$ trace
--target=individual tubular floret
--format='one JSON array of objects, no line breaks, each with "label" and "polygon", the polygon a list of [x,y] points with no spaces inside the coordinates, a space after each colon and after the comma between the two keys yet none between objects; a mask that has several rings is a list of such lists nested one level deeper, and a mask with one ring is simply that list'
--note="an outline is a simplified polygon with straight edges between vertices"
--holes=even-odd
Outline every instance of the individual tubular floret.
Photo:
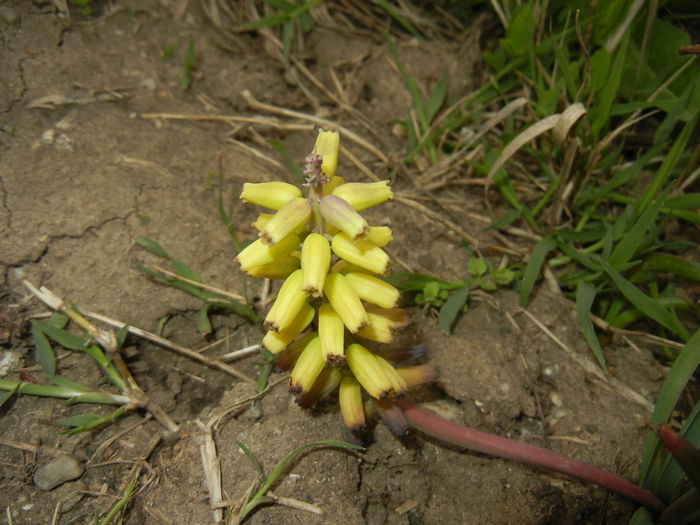
[{"label": "individual tubular floret", "polygon": [[293,321],[306,303],[306,294],[301,290],[302,274],[302,270],[297,270],[289,276],[280,289],[273,305],[265,318],[264,324],[267,329],[279,333],[288,327]]},{"label": "individual tubular floret", "polygon": [[389,256],[380,248],[369,241],[363,240],[354,241],[346,234],[341,232],[334,236],[332,242],[332,249],[335,254],[342,259],[348,262],[377,274],[384,274],[388,273],[390,265]]},{"label": "individual tubular floret", "polygon": [[297,187],[291,184],[282,182],[265,182],[261,183],[244,183],[242,192],[239,198],[243,201],[258,205],[273,210],[278,210],[295,198],[301,197],[301,190]]},{"label": "individual tubular floret", "polygon": [[328,178],[332,177],[335,173],[338,161],[339,141],[339,133],[336,131],[328,131],[320,130],[317,137],[314,149],[314,153],[321,155],[322,159],[321,169]]},{"label": "individual tubular floret", "polygon": [[334,310],[341,319],[350,332],[355,333],[368,324],[368,319],[367,314],[358,295],[342,274],[334,273],[330,273],[326,278],[324,289],[324,293]]},{"label": "individual tubular floret", "polygon": [[308,200],[301,197],[298,197],[288,202],[272,216],[264,227],[259,233],[259,237],[266,245],[273,246],[289,234],[295,231],[299,226],[304,224],[309,218],[311,214],[311,206]]},{"label": "individual tubular floret", "polygon": [[324,368],[324,364],[320,350],[320,340],[316,337],[309,342],[299,356],[293,369],[290,376],[290,391],[295,393],[302,394],[309,392],[321,372]]},{"label": "individual tubular floret", "polygon": [[301,253],[302,283],[302,290],[308,295],[314,297],[321,297],[323,294],[323,289],[330,265],[331,254],[328,240],[322,235],[315,233],[310,233],[303,242]]},{"label": "individual tubular floret", "polygon": [[297,249],[301,241],[297,234],[291,233],[271,247],[263,243],[261,239],[256,240],[250,244],[239,253],[235,259],[241,267],[244,272],[248,272],[251,268],[270,263],[287,255]]},{"label": "individual tubular floret", "polygon": [[348,183],[337,186],[332,192],[332,194],[343,199],[354,209],[359,212],[384,202],[393,198],[393,194],[389,186],[389,181],[385,180],[380,182],[368,183]]},{"label": "individual tubular floret", "polygon": [[337,367],[325,367],[311,386],[310,390],[304,393],[296,399],[297,404],[304,408],[309,408],[322,399],[337,389],[341,382],[344,373]]},{"label": "individual tubular floret", "polygon": [[367,234],[366,239],[379,247],[382,247],[388,244],[393,240],[393,236],[392,231],[389,227],[385,226],[377,226],[369,228],[371,229]]},{"label": "individual tubular floret", "polygon": [[345,359],[344,354],[344,346],[345,326],[343,321],[335,311],[330,303],[325,303],[319,308],[318,317],[318,332],[321,343],[321,350],[324,360],[327,364],[334,365],[342,363]]},{"label": "individual tubular floret", "polygon": [[400,297],[399,291],[393,286],[385,281],[371,275],[364,273],[348,273],[344,275],[348,281],[355,290],[361,299],[368,302],[383,308],[392,308],[396,306]]},{"label": "individual tubular floret", "polygon": [[360,344],[355,343],[348,346],[345,351],[348,366],[357,380],[367,392],[371,396],[378,399],[384,398],[392,393],[393,389],[392,381],[387,376],[382,365],[369,350]]},{"label": "individual tubular floret", "polygon": [[361,387],[358,381],[352,375],[347,375],[341,380],[339,391],[339,403],[342,417],[345,425],[354,432],[362,430],[366,425],[363,399],[362,398]]},{"label": "individual tubular floret", "polygon": [[397,372],[405,382],[408,389],[428,383],[434,382],[437,377],[437,369],[435,366],[428,364],[422,364],[418,365],[395,368]]},{"label": "individual tubular floret", "polygon": [[292,368],[299,356],[311,340],[319,335],[314,331],[309,331],[300,336],[287,346],[277,357],[275,361],[275,372],[281,372],[286,371]]},{"label": "individual tubular floret", "polygon": [[407,326],[410,320],[407,311],[399,308],[381,309],[367,310],[369,324],[358,331],[358,335],[362,337],[376,342],[385,343],[390,343],[394,340],[395,332]]},{"label": "individual tubular floret", "polygon": [[261,265],[248,269],[247,274],[253,277],[275,280],[282,280],[287,278],[292,273],[300,268],[300,258],[289,255],[286,255],[269,263]]},{"label": "individual tubular floret", "polygon": [[326,195],[320,199],[320,211],[326,221],[342,232],[344,232],[350,239],[355,240],[362,238],[368,233],[370,229],[367,221],[344,200],[334,195]]},{"label": "individual tubular floret", "polygon": [[315,315],[315,311],[313,307],[304,303],[300,311],[291,323],[283,330],[279,332],[268,331],[262,341],[263,346],[269,351],[274,354],[278,354],[298,336],[312,321]]}]

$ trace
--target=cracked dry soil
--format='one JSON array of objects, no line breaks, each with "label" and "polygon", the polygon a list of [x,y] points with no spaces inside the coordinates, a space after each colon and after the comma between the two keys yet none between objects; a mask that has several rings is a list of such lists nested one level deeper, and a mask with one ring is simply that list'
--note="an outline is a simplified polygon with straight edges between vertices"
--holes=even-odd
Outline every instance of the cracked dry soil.
[{"label": "cracked dry soil", "polygon": [[[194,3],[161,1],[117,2],[115,11],[65,25],[50,2],[9,2],[17,17],[3,23],[0,39],[0,191],[2,195],[0,254],[3,318],[7,321],[0,351],[17,357],[11,374],[40,379],[31,339],[16,328],[22,316],[46,311],[22,287],[23,278],[45,287],[87,309],[154,331],[158,319],[170,314],[164,336],[195,349],[210,342],[196,332],[197,300],[153,282],[134,268],[133,259],[154,260],[134,243],[141,236],[152,238],[200,272],[205,282],[230,291],[242,291],[243,282],[216,207],[220,161],[225,197],[233,203],[243,181],[288,180],[290,175],[228,141],[229,133],[274,157],[257,136],[279,139],[300,160],[313,142],[314,130],[233,129],[224,123],[140,118],[146,113],[253,115],[239,93],[246,88],[260,101],[334,119],[353,128],[353,122],[321,98],[312,108],[293,78],[263,52],[260,39],[243,35],[239,52],[224,51]],[[504,292],[472,306],[447,339],[419,309],[403,341],[428,343],[430,360],[441,369],[439,384],[416,393],[415,398],[448,417],[480,429],[544,446],[635,479],[648,411],[590,377],[518,311],[514,293]],[[324,511],[322,517],[283,507],[267,507],[253,514],[248,523],[391,524],[626,523],[635,506],[598,488],[514,463],[460,451],[417,435],[397,440],[381,423],[375,430],[376,441],[362,457],[332,450],[317,451],[303,458],[275,489],[277,494],[313,503]],[[114,504],[113,497],[123,491],[129,470],[160,427],[136,413],[97,431],[73,437],[60,436],[57,419],[106,408],[67,405],[55,400],[21,396],[2,408],[0,423],[0,508],[9,510],[15,523],[50,523],[57,503],[77,490],[90,491],[64,504],[60,523],[85,523]],[[249,385],[137,339],[129,340],[128,356],[137,381],[182,425],[179,439],[161,443],[149,458],[150,466],[124,514],[123,523],[208,523],[211,519],[199,450],[203,433],[194,422],[251,394]],[[222,467],[224,499],[238,501],[256,478],[254,469],[235,444],[240,438],[255,452],[268,469],[293,447],[316,440],[346,438],[334,405],[312,412],[301,410],[281,386],[262,401],[262,416],[247,411],[225,422],[215,436]],[[396,73],[388,66],[386,45],[363,34],[337,33],[319,26],[308,35],[307,62],[318,78],[327,79],[327,68],[349,57],[350,65],[339,65],[353,103],[391,144],[391,120],[403,117],[411,101]],[[371,220],[395,226],[394,250],[407,264],[445,276],[464,275],[465,255],[458,238],[413,210],[389,202]],[[402,43],[398,50],[407,68],[423,82],[435,82],[446,63],[467,86],[478,68],[477,38],[466,34],[463,42]],[[650,354],[611,344],[607,349],[612,374],[651,399],[659,387],[662,373]],[[560,296],[541,289],[530,310],[578,353],[590,357],[574,325],[572,310]],[[70,453],[88,467],[81,478],[44,493],[31,482],[34,470],[58,452]],[[236,317],[216,317],[214,338],[230,337],[227,344],[211,351],[214,356],[258,341],[257,329]],[[100,373],[80,354],[59,352],[61,374],[97,385]],[[196,41],[199,65],[190,92],[178,87],[188,36]],[[253,210],[236,204],[233,216],[242,236],[250,238]],[[344,144],[382,177],[390,175],[353,143]],[[348,162],[340,164],[349,180],[364,180]],[[247,374],[256,374],[254,357],[237,364]],[[465,191],[457,195],[477,211],[479,204]],[[454,216],[470,232],[481,227]],[[37,448],[35,453],[16,447],[20,442]],[[394,186],[400,191],[409,183],[399,178]],[[162,57],[167,47],[176,46],[172,57]]]}]

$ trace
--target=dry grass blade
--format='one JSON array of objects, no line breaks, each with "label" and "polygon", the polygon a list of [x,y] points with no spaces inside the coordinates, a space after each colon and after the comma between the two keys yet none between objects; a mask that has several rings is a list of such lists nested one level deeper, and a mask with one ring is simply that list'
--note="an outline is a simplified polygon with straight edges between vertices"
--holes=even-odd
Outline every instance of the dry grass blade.
[{"label": "dry grass blade", "polygon": [[561,114],[555,114],[544,118],[529,127],[518,135],[504,148],[499,156],[492,166],[486,178],[490,185],[496,172],[521,148],[535,138],[547,131],[554,128],[559,121]]},{"label": "dry grass blade", "polygon": [[260,102],[254,98],[252,94],[247,90],[243,90],[241,93],[252,109],[262,111],[308,121],[324,127],[329,130],[338,129],[344,137],[356,143],[371,153],[386,165],[390,162],[384,153],[373,145],[352,131],[346,128],[326,119],[284,108]]},{"label": "dry grass blade", "polygon": [[28,103],[27,107],[34,109],[47,109],[52,110],[64,105],[83,105],[98,102],[106,102],[126,99],[128,95],[112,90],[106,90],[95,94],[84,97],[67,97],[63,95],[50,95],[38,98]]},{"label": "dry grass blade", "polygon": [[157,265],[153,264],[150,268],[169,277],[192,285],[200,288],[238,301],[244,304],[248,304],[247,300],[244,296],[230,292],[196,281],[194,281],[178,275],[163,268]]},{"label": "dry grass blade", "polygon": [[563,111],[554,127],[553,132],[555,140],[559,145],[563,144],[570,130],[576,123],[587,111],[583,104],[579,103],[574,103],[569,106]]},{"label": "dry grass blade", "polygon": [[289,131],[312,131],[314,127],[307,124],[289,123],[284,123],[272,118],[256,116],[251,117],[224,115],[190,114],[152,113],[144,113],[138,115],[142,118],[147,119],[176,120],[203,121],[217,121],[231,123],[254,124],[254,125]]},{"label": "dry grass blade", "polygon": [[[255,383],[255,380],[246,374],[227,364],[217,359],[210,358],[190,349],[174,343],[151,332],[128,325],[128,329],[129,333],[150,341],[162,347],[173,351],[212,368],[222,371],[249,383]],[[83,312],[86,316],[100,321],[120,329],[127,325],[122,322],[94,312]]]},{"label": "dry grass blade", "polygon": [[606,385],[613,388],[616,392],[625,398],[638,404],[650,412],[654,411],[654,404],[649,401],[616,378],[606,376],[599,366],[576,352],[562,341],[538,319],[526,309],[519,310],[524,314],[558,346],[564,350],[568,356],[582,368],[587,373],[593,376]]},{"label": "dry grass blade", "polygon": [[207,489],[209,494],[209,500],[212,511],[212,520],[217,523],[223,520],[223,508],[216,508],[222,497],[221,469],[216,447],[212,432],[212,428],[208,425],[205,425],[198,420],[196,422],[198,426],[204,433],[203,442],[200,446],[200,451]]},{"label": "dry grass blade", "polygon": [[440,214],[430,209],[416,201],[400,194],[395,194],[395,201],[416,210],[435,221],[440,223],[456,233],[475,247],[478,247],[478,240],[469,234],[457,225]]}]

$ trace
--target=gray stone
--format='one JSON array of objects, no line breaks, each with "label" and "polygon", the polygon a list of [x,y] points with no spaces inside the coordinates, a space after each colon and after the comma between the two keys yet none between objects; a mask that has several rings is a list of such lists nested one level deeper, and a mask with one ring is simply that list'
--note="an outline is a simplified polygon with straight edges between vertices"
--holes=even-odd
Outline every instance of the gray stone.
[{"label": "gray stone", "polygon": [[57,456],[36,470],[34,477],[34,483],[39,489],[47,491],[54,489],[67,481],[73,480],[79,478],[84,472],[84,467],[75,457],[66,454],[62,454]]},{"label": "gray stone", "polygon": [[16,11],[12,8],[8,6],[0,6],[0,17],[5,23],[10,24],[14,23],[18,18]]}]

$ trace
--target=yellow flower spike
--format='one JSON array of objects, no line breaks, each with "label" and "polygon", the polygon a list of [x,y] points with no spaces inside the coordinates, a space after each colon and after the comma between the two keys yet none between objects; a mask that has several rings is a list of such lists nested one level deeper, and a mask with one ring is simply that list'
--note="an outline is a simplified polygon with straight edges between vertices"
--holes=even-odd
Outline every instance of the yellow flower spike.
[{"label": "yellow flower spike", "polygon": [[408,313],[404,310],[396,308],[390,309],[379,309],[369,310],[367,313],[369,321],[369,325],[359,330],[358,335],[362,337],[376,342],[385,343],[391,343],[394,339],[394,335],[396,331],[408,325],[409,321]]},{"label": "yellow flower spike", "polygon": [[370,229],[367,221],[344,200],[333,195],[326,195],[320,199],[320,211],[326,221],[342,232],[348,235],[349,239],[356,240],[363,237],[368,233]]},{"label": "yellow flower spike", "polygon": [[301,196],[301,190],[297,187],[291,184],[282,182],[266,182],[262,183],[244,183],[242,192],[239,198],[243,201],[258,205],[273,210],[278,210],[290,201]]},{"label": "yellow flower spike", "polygon": [[384,274],[388,273],[390,266],[389,256],[381,248],[369,241],[363,240],[353,242],[351,238],[346,234],[341,232],[333,237],[332,244],[332,249],[335,254],[342,259],[348,262],[377,274]]},{"label": "yellow flower spike", "polygon": [[297,234],[291,233],[271,247],[263,243],[261,239],[254,241],[239,253],[235,260],[241,267],[244,272],[248,272],[252,268],[265,264],[271,263],[289,254],[298,248],[301,241]]},{"label": "yellow flower spike", "polygon": [[315,331],[311,331],[302,335],[287,346],[277,357],[275,361],[275,372],[281,372],[286,371],[293,367],[302,351],[304,350],[308,343],[318,335]]},{"label": "yellow flower spike", "polygon": [[302,274],[302,270],[295,270],[286,280],[280,289],[273,305],[265,318],[264,325],[267,329],[278,333],[286,329],[293,321],[306,303],[306,294],[301,290]]},{"label": "yellow flower spike", "polygon": [[300,268],[300,262],[299,258],[290,255],[286,255],[272,262],[250,268],[247,272],[249,276],[274,280],[281,280],[285,279],[296,270]]},{"label": "yellow flower spike", "polygon": [[391,382],[393,391],[391,395],[398,395],[407,390],[407,383],[403,378],[391,364],[379,355],[374,354],[374,356]]},{"label": "yellow flower spike", "polygon": [[396,306],[400,297],[399,291],[393,286],[385,281],[371,275],[364,273],[346,273],[345,276],[348,281],[355,290],[361,299],[368,302],[383,308],[392,308]]},{"label": "yellow flower spike", "polygon": [[322,297],[326,276],[328,273],[330,265],[331,254],[329,242],[323,235],[315,233],[311,233],[305,239],[302,246],[301,257],[302,279],[302,290],[308,295],[312,297]]},{"label": "yellow flower spike", "polygon": [[333,189],[332,194],[341,198],[347,202],[354,209],[359,212],[389,200],[393,199],[393,194],[389,186],[389,181],[385,180],[380,182],[368,183],[348,183],[340,185]]},{"label": "yellow flower spike", "polygon": [[315,310],[311,305],[304,304],[301,310],[294,319],[290,325],[279,333],[271,331],[267,332],[262,341],[263,346],[269,351],[274,354],[278,354],[304,330],[312,321],[315,315]]},{"label": "yellow flower spike", "polygon": [[376,360],[374,355],[366,348],[359,344],[355,343],[348,346],[345,351],[348,365],[356,379],[368,393],[372,397],[379,399],[383,398],[390,394],[393,388],[391,380],[387,377],[381,364]]},{"label": "yellow flower spike", "polygon": [[278,242],[289,234],[295,231],[299,226],[304,224],[309,218],[312,212],[311,205],[307,199],[299,197],[291,200],[275,213],[269,220],[263,229],[259,232],[259,236],[264,243],[270,246],[274,246]]},{"label": "yellow flower spike", "polygon": [[371,227],[367,235],[366,239],[379,247],[382,247],[388,244],[393,240],[393,236],[392,231],[389,227],[385,226],[380,226],[376,227]]},{"label": "yellow flower spike", "polygon": [[350,332],[356,333],[369,322],[366,312],[358,295],[342,274],[332,273],[326,277],[324,292],[334,310],[341,319]]},{"label": "yellow flower spike", "polygon": [[437,370],[435,366],[428,364],[423,364],[411,366],[396,368],[397,373],[401,376],[406,383],[408,389],[424,384],[434,382],[437,377]]},{"label": "yellow flower spike", "polygon": [[341,380],[339,391],[339,402],[341,415],[346,426],[355,432],[363,429],[366,425],[364,406],[362,398],[361,387],[358,381],[352,375],[347,375]]},{"label": "yellow flower spike", "polygon": [[339,367],[331,367],[329,368],[324,368],[319,375],[309,391],[304,393],[296,399],[297,404],[304,408],[310,408],[318,401],[327,396],[338,388],[343,377],[343,373]]},{"label": "yellow flower spike", "polygon": [[330,303],[325,303],[319,308],[318,323],[318,332],[321,343],[321,351],[325,362],[330,365],[335,365],[340,364],[345,361],[344,350],[344,344],[345,326],[343,321],[333,308]]},{"label": "yellow flower spike", "polygon": [[314,383],[324,368],[324,363],[321,355],[320,346],[320,340],[316,337],[310,341],[299,356],[291,373],[289,387],[290,392],[299,394],[303,394],[310,391]]},{"label": "yellow flower spike", "polygon": [[333,176],[336,170],[338,161],[339,143],[340,140],[338,131],[329,131],[319,130],[314,149],[314,153],[321,155],[322,159],[322,163],[321,168],[325,174],[329,178]]}]

